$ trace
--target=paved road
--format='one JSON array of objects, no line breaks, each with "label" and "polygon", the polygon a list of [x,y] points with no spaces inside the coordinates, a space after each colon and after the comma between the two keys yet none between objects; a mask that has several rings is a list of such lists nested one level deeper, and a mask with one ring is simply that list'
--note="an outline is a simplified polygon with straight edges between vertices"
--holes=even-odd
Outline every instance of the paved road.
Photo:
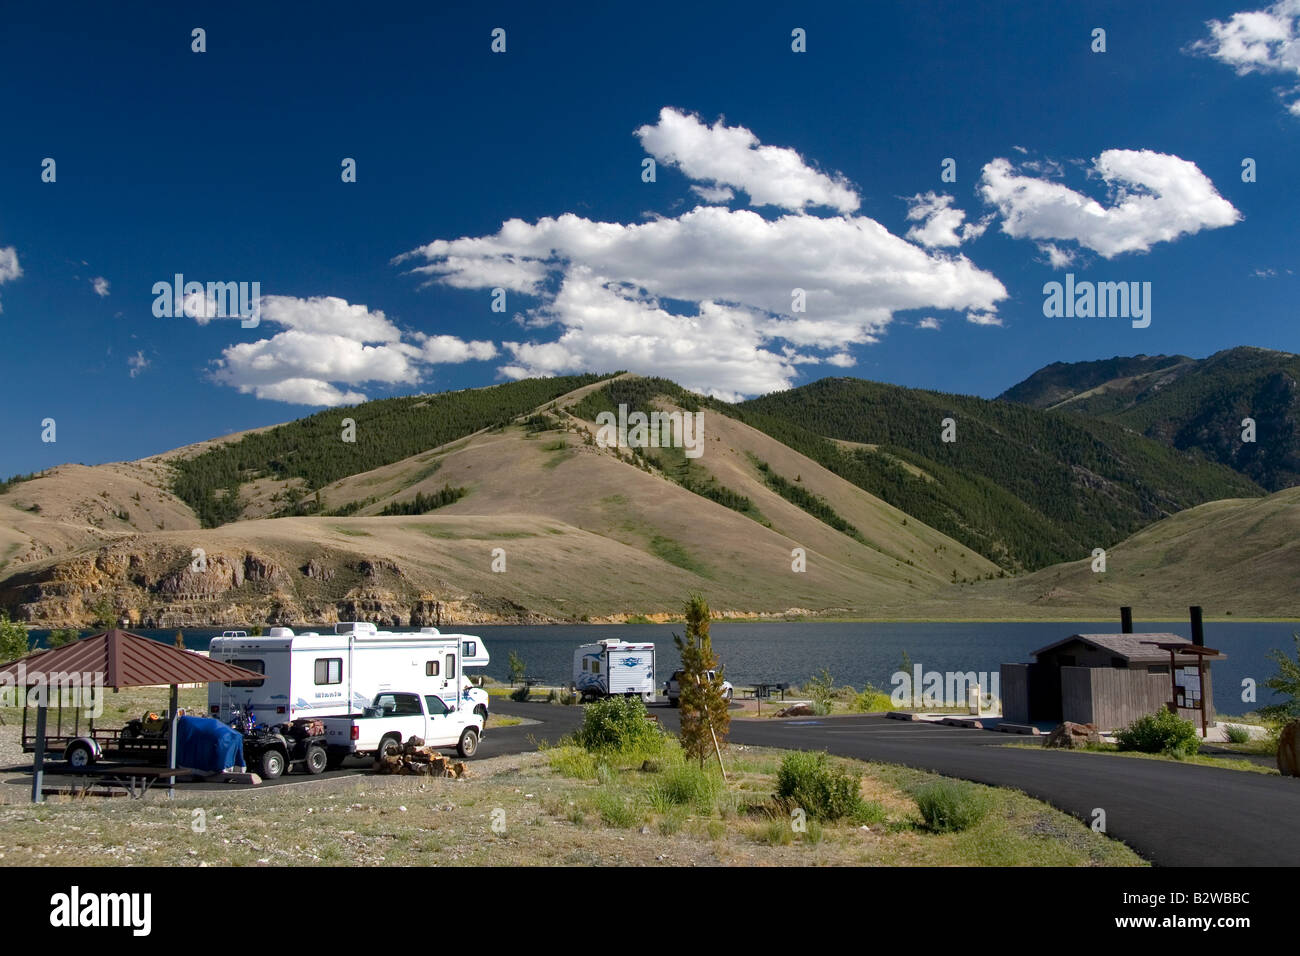
[{"label": "paved road", "polygon": [[[1144,859],[1165,866],[1300,865],[1300,780],[1172,762],[1004,746],[1014,738],[989,732],[867,716],[784,720],[737,720],[732,723],[730,739],[739,744],[790,749],[821,750],[847,757],[901,764],[992,785],[1013,787],[1090,823],[1096,808],[1106,811],[1107,832],[1131,845]],[[480,758],[530,751],[542,740],[554,742],[580,725],[582,708],[506,701],[496,703],[496,712],[528,717],[538,723],[512,727],[489,727],[477,753]],[[301,782],[364,772],[369,764],[358,762],[316,777],[295,773],[262,786],[291,786]],[[679,728],[678,712],[663,705],[651,707],[667,730]],[[12,775],[5,783],[30,785],[30,775]],[[189,784],[180,789],[229,788],[226,784]]]},{"label": "paved road", "polygon": [[[816,749],[847,757],[896,763],[994,785],[1016,788],[1090,823],[1096,808],[1105,810],[1108,834],[1128,843],[1149,862],[1169,866],[1300,865],[1300,780],[1175,762],[1004,746],[1014,738],[990,732],[865,716],[772,721],[742,720],[732,722],[730,740],[741,744],[792,749]],[[507,749],[525,745],[529,736],[553,741],[579,724],[580,708],[508,703],[498,705],[498,710],[540,720],[540,725],[499,730],[484,741]],[[664,726],[674,730],[679,725],[676,710],[654,707]]]}]

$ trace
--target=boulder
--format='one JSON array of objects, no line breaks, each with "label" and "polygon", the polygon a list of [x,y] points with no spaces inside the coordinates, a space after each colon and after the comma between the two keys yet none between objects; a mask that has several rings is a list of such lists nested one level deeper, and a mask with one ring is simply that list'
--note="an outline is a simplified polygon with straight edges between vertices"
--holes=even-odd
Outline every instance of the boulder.
[{"label": "boulder", "polygon": [[1280,773],[1285,776],[1300,776],[1300,719],[1293,719],[1284,726],[1279,735],[1277,758]]},{"label": "boulder", "polygon": [[1066,721],[1054,728],[1044,740],[1043,747],[1070,749],[1082,748],[1089,744],[1097,744],[1102,743],[1102,738],[1098,727],[1093,724],[1080,724],[1070,721]]}]

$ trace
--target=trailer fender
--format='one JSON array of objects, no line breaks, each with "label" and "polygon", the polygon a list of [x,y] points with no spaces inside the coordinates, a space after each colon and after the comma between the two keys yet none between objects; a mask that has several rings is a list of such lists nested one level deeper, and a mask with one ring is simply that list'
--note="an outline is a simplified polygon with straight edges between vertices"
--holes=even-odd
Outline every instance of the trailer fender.
[{"label": "trailer fender", "polygon": [[79,759],[79,755],[85,753],[89,758],[83,765],[88,765],[102,758],[103,752],[98,742],[92,738],[83,736],[75,738],[69,741],[64,752],[64,759],[73,764],[74,759]]}]

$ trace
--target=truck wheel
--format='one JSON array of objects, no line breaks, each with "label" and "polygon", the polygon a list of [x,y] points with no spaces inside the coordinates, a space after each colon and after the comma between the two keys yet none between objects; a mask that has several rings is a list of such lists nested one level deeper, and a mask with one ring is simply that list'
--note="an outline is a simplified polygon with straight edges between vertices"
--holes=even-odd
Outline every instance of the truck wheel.
[{"label": "truck wheel", "polygon": [[65,753],[65,759],[73,769],[83,769],[94,763],[95,757],[92,749],[86,743],[78,741],[70,745]]},{"label": "truck wheel", "polygon": [[472,757],[477,750],[479,739],[479,733],[473,728],[466,728],[461,735],[458,745],[458,752],[461,757],[468,758]]},{"label": "truck wheel", "polygon": [[309,774],[319,774],[325,770],[328,762],[328,756],[325,749],[321,746],[316,744],[311,744],[307,749],[304,764],[306,769]]},{"label": "truck wheel", "polygon": [[387,756],[400,754],[401,750],[401,740],[395,737],[389,736],[382,739],[375,753],[376,759],[381,759]]},{"label": "truck wheel", "polygon": [[261,776],[265,779],[274,779],[282,775],[285,769],[285,757],[279,749],[273,747],[263,752],[260,761],[260,768]]}]

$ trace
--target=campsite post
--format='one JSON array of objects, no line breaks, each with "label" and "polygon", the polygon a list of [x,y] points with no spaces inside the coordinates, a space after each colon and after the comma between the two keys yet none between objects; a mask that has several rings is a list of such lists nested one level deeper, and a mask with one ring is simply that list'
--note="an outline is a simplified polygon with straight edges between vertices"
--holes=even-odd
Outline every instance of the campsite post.
[{"label": "campsite post", "polygon": [[42,803],[43,777],[43,766],[45,754],[45,746],[47,707],[46,685],[42,684],[38,692],[38,703],[36,719],[33,772],[32,803]]}]

